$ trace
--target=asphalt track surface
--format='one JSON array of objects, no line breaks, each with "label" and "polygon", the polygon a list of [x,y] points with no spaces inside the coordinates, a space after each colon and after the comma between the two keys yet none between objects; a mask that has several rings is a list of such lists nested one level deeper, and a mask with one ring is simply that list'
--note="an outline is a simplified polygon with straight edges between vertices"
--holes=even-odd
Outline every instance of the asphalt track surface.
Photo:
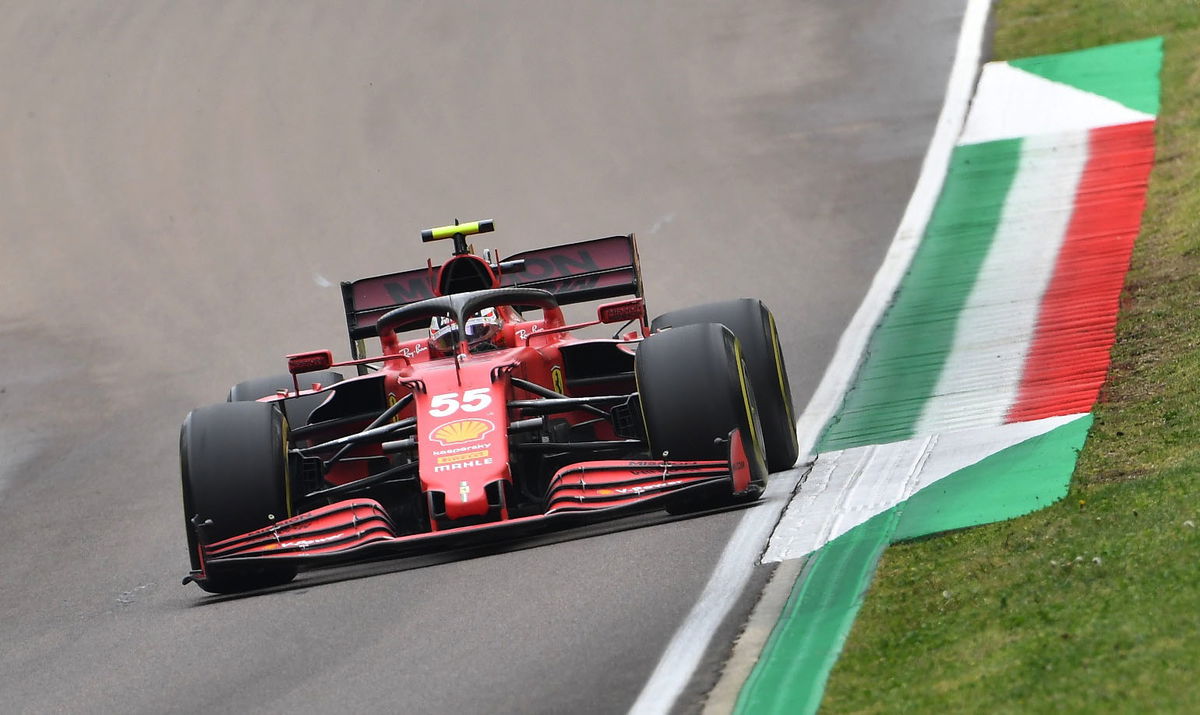
[{"label": "asphalt track surface", "polygon": [[337,280],[418,265],[444,247],[419,245],[416,231],[455,218],[495,218],[498,231],[479,243],[507,251],[629,231],[638,232],[652,313],[716,298],[756,295],[776,310],[798,408],[807,400],[883,254],[915,180],[940,105],[963,8],[954,0],[662,3],[109,2],[3,3],[0,13],[0,311],[0,685],[5,711],[117,711],[620,712],[628,707],[701,588],[739,516],[730,512],[692,519],[643,518],[526,548],[303,575],[290,589],[222,600],[178,584],[187,567],[177,480],[177,429],[189,408],[222,399],[233,381],[280,371],[282,353],[325,346],[346,355]]}]

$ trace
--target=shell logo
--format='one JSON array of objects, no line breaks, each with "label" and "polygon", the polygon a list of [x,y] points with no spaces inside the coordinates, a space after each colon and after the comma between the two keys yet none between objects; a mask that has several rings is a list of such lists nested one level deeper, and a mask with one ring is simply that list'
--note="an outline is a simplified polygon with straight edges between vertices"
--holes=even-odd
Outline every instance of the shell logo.
[{"label": "shell logo", "polygon": [[495,429],[494,424],[488,420],[478,419],[461,419],[441,425],[430,433],[429,438],[436,441],[442,446],[478,440],[484,437]]}]

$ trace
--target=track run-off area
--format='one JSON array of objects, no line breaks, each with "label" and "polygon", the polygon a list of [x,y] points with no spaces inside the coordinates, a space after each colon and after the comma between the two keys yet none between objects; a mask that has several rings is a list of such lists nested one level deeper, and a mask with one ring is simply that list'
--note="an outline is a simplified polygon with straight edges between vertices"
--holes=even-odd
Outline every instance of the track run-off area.
[{"label": "track run-off area", "polygon": [[[338,281],[418,265],[437,253],[419,245],[418,230],[457,218],[497,220],[487,243],[505,252],[628,231],[637,231],[651,312],[744,295],[762,298],[776,313],[798,409],[810,401],[896,232],[936,127],[963,24],[964,2],[907,0],[879,5],[824,1],[617,6],[611,3],[308,3],[10,2],[0,34],[0,247],[0,682],[7,709],[20,712],[364,711],[373,712],[625,712],[636,702],[747,515],[775,504],[687,519],[651,515],[538,542],[309,574],[289,587],[243,598],[214,598],[178,584],[187,567],[176,463],[179,422],[192,407],[222,400],[230,383],[281,371],[284,353],[327,346],[346,356]],[[693,710],[702,702],[772,567],[757,568],[695,653],[695,667],[673,687],[671,701]]]}]

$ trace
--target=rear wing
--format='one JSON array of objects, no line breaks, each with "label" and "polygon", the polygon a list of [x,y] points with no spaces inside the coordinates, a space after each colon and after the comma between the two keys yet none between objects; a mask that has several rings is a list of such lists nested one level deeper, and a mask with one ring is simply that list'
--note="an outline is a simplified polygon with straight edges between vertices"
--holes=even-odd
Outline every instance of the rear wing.
[{"label": "rear wing", "polygon": [[[629,295],[642,297],[643,291],[635,236],[631,234],[603,238],[521,252],[504,258],[504,263],[524,260],[524,271],[501,274],[501,286],[538,288],[552,292],[560,306]],[[378,336],[376,321],[388,311],[415,302],[435,297],[434,286],[440,266],[424,268],[365,278],[341,284],[353,359],[364,358],[362,340]]]}]

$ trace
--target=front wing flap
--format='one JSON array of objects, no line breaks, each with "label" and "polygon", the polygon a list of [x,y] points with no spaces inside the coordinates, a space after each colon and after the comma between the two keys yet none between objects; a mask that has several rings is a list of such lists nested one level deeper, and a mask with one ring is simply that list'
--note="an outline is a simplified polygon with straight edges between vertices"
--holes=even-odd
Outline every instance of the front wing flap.
[{"label": "front wing flap", "polygon": [[725,461],[688,461],[664,462],[613,460],[577,463],[558,471],[552,479],[547,494],[547,515],[611,508],[645,503],[688,487],[731,480],[730,463]]}]

